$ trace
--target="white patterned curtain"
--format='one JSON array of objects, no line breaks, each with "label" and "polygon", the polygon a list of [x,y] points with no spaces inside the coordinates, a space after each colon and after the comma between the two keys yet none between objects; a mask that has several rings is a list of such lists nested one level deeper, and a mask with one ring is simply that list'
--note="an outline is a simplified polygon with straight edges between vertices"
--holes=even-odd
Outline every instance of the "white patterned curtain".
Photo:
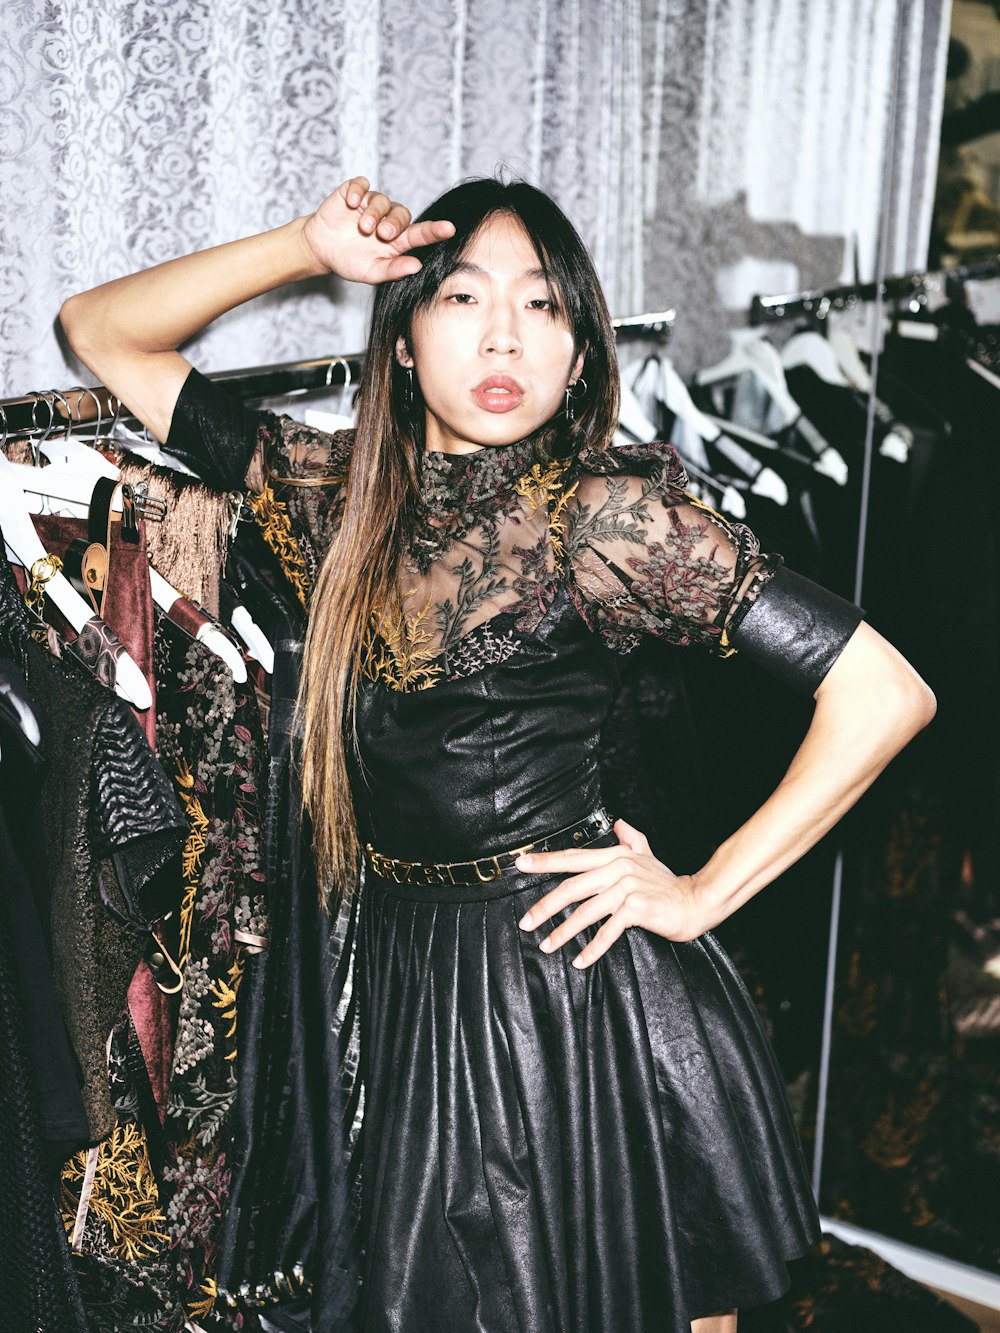
[{"label": "white patterned curtain", "polygon": [[[262,230],[309,210],[344,177],[361,171],[416,210],[460,177],[506,165],[555,194],[594,251],[615,314],[677,307],[677,356],[692,363],[715,353],[752,291],[771,279],[811,285],[836,281],[850,269],[856,243],[863,272],[871,272],[881,178],[889,135],[895,0],[504,0],[364,0],[4,0],[0,22],[0,395],[67,384],[83,376],[53,327],[61,300],[72,292],[171,256]],[[321,280],[265,297],[226,317],[187,350],[204,369],[219,369],[355,350],[364,344],[365,294]],[[950,0],[915,0],[897,7],[908,32],[895,144],[894,267],[919,266],[926,244]]]}]

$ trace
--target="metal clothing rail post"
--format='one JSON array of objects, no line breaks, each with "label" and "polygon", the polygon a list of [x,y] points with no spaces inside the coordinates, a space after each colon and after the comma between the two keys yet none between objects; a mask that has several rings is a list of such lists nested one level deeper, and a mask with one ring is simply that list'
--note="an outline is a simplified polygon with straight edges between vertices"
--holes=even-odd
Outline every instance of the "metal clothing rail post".
[{"label": "metal clothing rail post", "polygon": [[[10,439],[40,439],[61,432],[92,429],[97,419],[99,402],[102,421],[111,423],[117,402],[104,385],[83,389],[77,386],[68,390],[30,391],[24,395],[0,400],[0,443]],[[211,373],[206,377],[224,385],[247,401],[278,396],[296,396],[327,388],[345,387],[359,382],[364,364],[364,352]],[[677,315],[673,309],[618,318],[613,321],[616,331],[625,334],[670,335]],[[121,421],[130,427],[139,424],[125,411]]]}]

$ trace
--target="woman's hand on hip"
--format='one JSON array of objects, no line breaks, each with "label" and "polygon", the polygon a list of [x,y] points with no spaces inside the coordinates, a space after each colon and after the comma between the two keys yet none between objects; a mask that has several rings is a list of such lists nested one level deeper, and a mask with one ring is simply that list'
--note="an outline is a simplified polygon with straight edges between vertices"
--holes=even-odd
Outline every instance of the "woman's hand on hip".
[{"label": "woman's hand on hip", "polygon": [[373,285],[411,275],[421,268],[420,260],[408,252],[414,248],[445,240],[454,235],[454,225],[444,219],[410,225],[411,213],[405,206],[372,189],[367,178],[360,175],[341,184],[304,223],[303,239],[317,261],[331,272],[344,279]]},{"label": "woman's hand on hip", "polygon": [[581,904],[539,944],[546,953],[558,948],[588,927],[606,918],[592,939],[573,961],[575,967],[585,967],[596,961],[627,928],[637,925],[673,941],[691,941],[715,924],[706,918],[691,876],[676,876],[652,854],[646,836],[620,818],[613,826],[620,843],[616,846],[535,853],[519,857],[515,865],[524,872],[548,874],[568,872],[570,876],[533,905],[519,923],[524,930],[536,930],[571,902]]}]

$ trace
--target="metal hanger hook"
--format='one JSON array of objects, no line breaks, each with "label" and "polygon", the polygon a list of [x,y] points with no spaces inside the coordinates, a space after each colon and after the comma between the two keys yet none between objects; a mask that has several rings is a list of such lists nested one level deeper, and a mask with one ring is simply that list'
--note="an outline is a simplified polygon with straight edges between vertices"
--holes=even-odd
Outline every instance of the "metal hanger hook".
[{"label": "metal hanger hook", "polygon": [[[73,385],[65,393],[77,393],[81,396],[77,401],[77,415],[76,420],[77,424],[82,424],[82,399],[84,395],[89,395],[95,403],[96,413],[95,441],[101,438],[101,428],[103,415],[101,401],[95,390],[81,385]],[[69,436],[69,430],[67,430],[67,439]]]},{"label": "metal hanger hook", "polygon": [[119,423],[123,407],[122,399],[112,394],[109,397],[109,407],[114,406],[114,414],[109,424],[106,438],[110,441],[113,441],[114,433]]},{"label": "metal hanger hook", "polygon": [[339,365],[343,365],[345,374],[345,379],[341,390],[346,393],[352,383],[352,375],[350,363],[346,358],[338,357],[331,361],[328,368],[325,382],[327,388],[332,387],[333,372],[335,367]]},{"label": "metal hanger hook", "polygon": [[62,392],[52,389],[50,392],[54,400],[57,400],[65,408],[66,414],[66,424],[62,439],[67,440],[71,437],[73,424],[72,409],[67,399]]},{"label": "metal hanger hook", "polygon": [[[29,444],[31,449],[34,466],[39,467],[40,463],[39,446],[47,440],[52,432],[55,420],[54,401],[41,392],[32,390],[28,394],[34,399],[31,412],[32,427],[33,431],[40,432],[40,438],[36,439],[34,435],[29,436]],[[50,414],[50,418],[44,429],[37,424],[36,414],[39,404],[44,401]]]}]

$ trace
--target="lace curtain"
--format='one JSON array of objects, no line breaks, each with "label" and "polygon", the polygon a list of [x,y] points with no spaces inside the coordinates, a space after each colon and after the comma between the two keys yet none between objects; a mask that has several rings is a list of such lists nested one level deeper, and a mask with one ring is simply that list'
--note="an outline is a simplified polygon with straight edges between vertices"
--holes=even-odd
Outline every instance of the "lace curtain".
[{"label": "lace curtain", "polygon": [[[71,292],[160,260],[272,226],[311,209],[345,175],[363,172],[416,210],[463,174],[492,171],[499,161],[554,192],[592,246],[616,314],[673,306],[679,311],[676,349],[681,362],[713,356],[752,291],[779,279],[808,284],[836,281],[850,269],[855,236],[864,273],[872,267],[880,176],[889,139],[893,36],[898,7],[909,34],[895,134],[898,146],[892,256],[894,267],[920,264],[926,245],[949,4],[941,0],[624,0],[422,0],[323,0],[189,0],[168,6],[149,0],[6,0],[0,15],[0,360],[5,394],[65,384],[84,376],[53,328],[59,304]],[[364,344],[365,293],[320,280],[259,299],[222,320],[189,349],[203,369],[218,369],[357,349]]]}]

